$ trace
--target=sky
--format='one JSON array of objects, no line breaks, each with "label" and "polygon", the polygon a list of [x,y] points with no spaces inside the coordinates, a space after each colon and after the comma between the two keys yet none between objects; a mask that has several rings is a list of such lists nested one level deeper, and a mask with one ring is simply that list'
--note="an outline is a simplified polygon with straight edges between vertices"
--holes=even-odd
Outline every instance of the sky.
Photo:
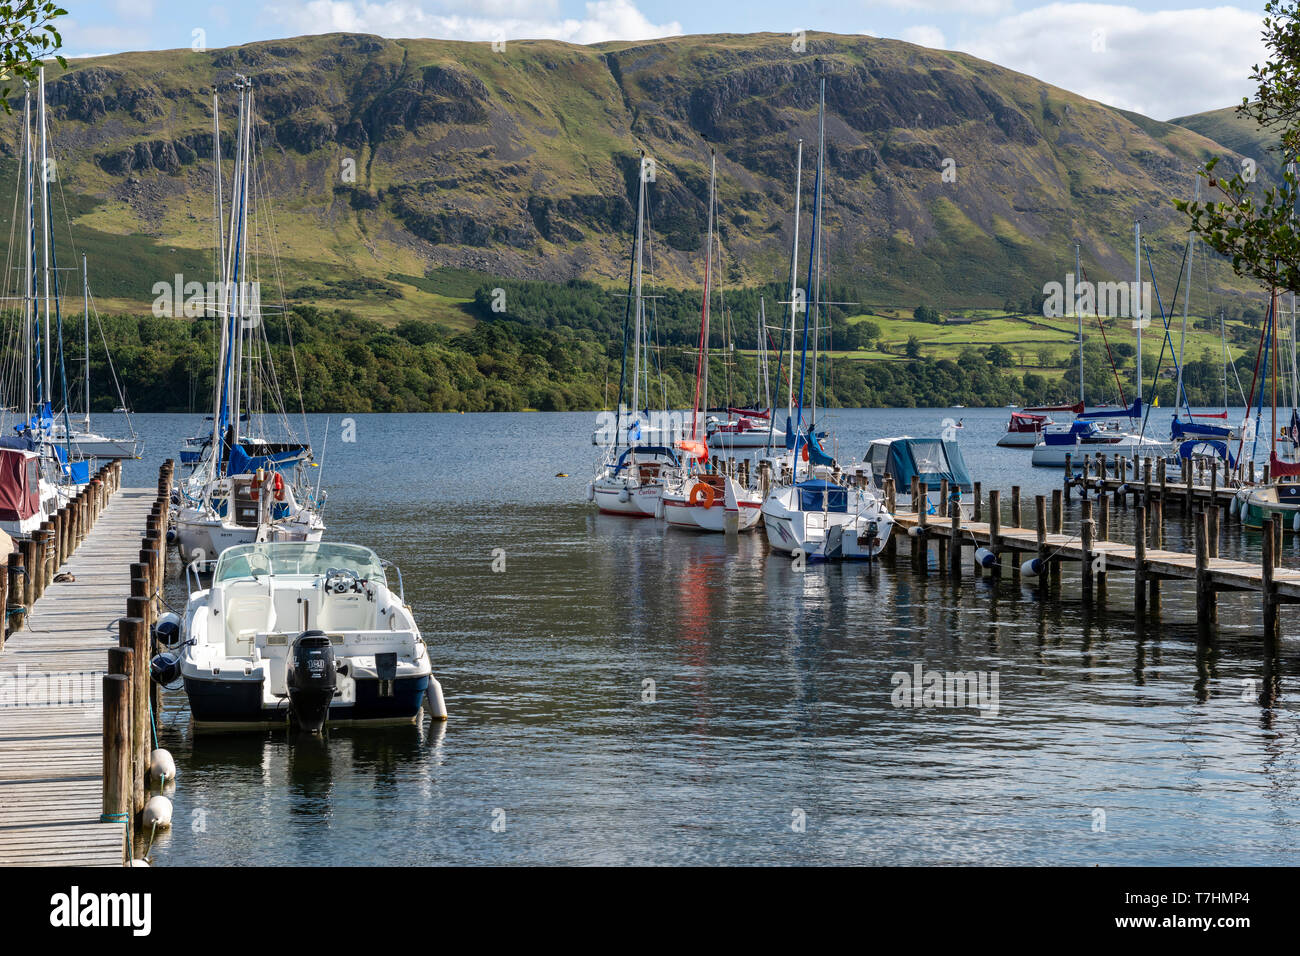
[{"label": "sky", "polygon": [[805,4],[780,0],[460,0],[60,0],[70,14],[61,21],[66,56],[84,56],[144,49],[211,48],[321,32],[366,32],[394,38],[425,37],[478,41],[547,38],[583,43],[685,34],[820,31],[901,39],[924,46],[966,52],[1099,101],[1162,120],[1239,103],[1254,90],[1249,78],[1252,66],[1263,61],[1262,2],[1238,6],[1189,6],[1186,2],[1150,0],[1129,4],[1000,0],[811,0]]}]

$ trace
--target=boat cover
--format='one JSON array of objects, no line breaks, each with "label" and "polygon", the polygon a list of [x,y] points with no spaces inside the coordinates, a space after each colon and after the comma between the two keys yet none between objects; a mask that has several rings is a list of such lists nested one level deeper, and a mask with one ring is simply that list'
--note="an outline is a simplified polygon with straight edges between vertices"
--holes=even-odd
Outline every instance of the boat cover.
[{"label": "boat cover", "polygon": [[973,491],[973,483],[964,461],[959,445],[954,441],[946,441],[936,438],[899,438],[890,443],[884,473],[893,477],[897,489],[904,491],[910,488],[912,477],[917,476],[922,487],[928,490],[939,490],[944,480],[964,491]]},{"label": "boat cover", "polygon": [[0,520],[19,521],[32,517],[39,509],[39,458],[18,450],[0,449]]}]

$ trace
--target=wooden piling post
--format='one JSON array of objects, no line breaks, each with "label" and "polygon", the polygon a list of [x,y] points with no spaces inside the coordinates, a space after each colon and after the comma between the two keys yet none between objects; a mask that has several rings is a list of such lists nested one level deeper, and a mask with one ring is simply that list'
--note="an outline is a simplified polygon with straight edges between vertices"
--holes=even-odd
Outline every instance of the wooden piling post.
[{"label": "wooden piling post", "polygon": [[961,542],[961,509],[959,501],[950,502],[951,525],[951,572],[954,577],[961,575],[961,563],[963,550]]},{"label": "wooden piling post", "polygon": [[43,525],[31,534],[33,560],[29,567],[29,572],[32,584],[32,603],[40,599],[45,590],[47,566],[47,550],[48,532]]},{"label": "wooden piling post", "polygon": [[[947,479],[941,479],[939,495],[940,502],[937,511],[941,524],[942,518],[950,516],[949,485]],[[947,540],[941,535],[937,535],[937,561],[940,574],[947,573],[949,549]]]},{"label": "wooden piling post", "polygon": [[1265,638],[1269,640],[1277,640],[1280,636],[1280,627],[1276,587],[1274,582],[1275,554],[1274,518],[1270,517],[1263,521],[1262,580],[1262,595]]},{"label": "wooden piling post", "polygon": [[1080,530],[1081,546],[1081,567],[1083,596],[1085,600],[1090,600],[1092,596],[1094,579],[1092,569],[1093,532],[1094,528],[1092,514],[1093,504],[1091,500],[1086,499],[1081,503],[1082,509]]},{"label": "wooden piling post", "polygon": [[35,600],[35,579],[37,571],[37,560],[36,543],[32,538],[20,542],[20,549],[23,555],[23,565],[25,572],[23,583],[23,605],[29,614]]},{"label": "wooden piling post", "polygon": [[1038,558],[1040,563],[1039,576],[1040,587],[1045,587],[1049,573],[1048,566],[1047,533],[1047,520],[1046,497],[1042,495],[1036,495],[1035,499],[1037,526],[1037,532]]},{"label": "wooden piling post", "polygon": [[975,481],[973,485],[974,502],[973,507],[973,521],[977,523],[982,522],[982,497],[981,482]]},{"label": "wooden piling post", "polygon": [[[0,614],[7,614],[8,605],[9,583],[8,555],[0,555]],[[0,621],[0,651],[2,651],[7,633],[7,621]]]},{"label": "wooden piling post", "polygon": [[991,570],[991,575],[996,578],[1001,576],[1000,556],[1000,536],[1001,524],[1000,501],[1000,493],[997,489],[989,491],[989,509],[990,513],[989,530],[989,550],[993,553],[995,562]]},{"label": "wooden piling post", "polygon": [[149,692],[150,688],[149,667],[150,654],[149,635],[143,620],[137,617],[119,618],[119,647],[130,649],[134,658],[134,667],[131,675],[132,687],[132,722],[133,812],[137,814],[142,812],[147,798],[149,757],[152,750],[152,729]]},{"label": "wooden piling post", "polygon": [[1072,465],[1072,455],[1068,452],[1065,457],[1064,474],[1063,489],[1066,500],[1069,500],[1071,491]]},{"label": "wooden piling post", "polygon": [[1209,572],[1209,541],[1207,516],[1203,508],[1194,516],[1196,577],[1197,614],[1198,622],[1207,623],[1213,622],[1217,617],[1217,603]]},{"label": "wooden piling post", "polygon": [[1219,555],[1219,540],[1220,508],[1216,504],[1209,508],[1207,513],[1208,523],[1208,554],[1211,559],[1217,559]]},{"label": "wooden piling post", "polygon": [[1135,615],[1140,619],[1145,615],[1147,598],[1146,549],[1146,508],[1140,501],[1135,509],[1134,545],[1135,555],[1134,604]]},{"label": "wooden piling post", "polygon": [[1021,508],[1021,490],[1019,485],[1013,485],[1011,491],[1011,522],[1013,527],[1018,529],[1023,527],[1022,513]]},{"label": "wooden piling post", "polygon": [[129,678],[121,674],[104,674],[103,679],[103,714],[102,821],[129,824],[132,818],[132,774],[130,728],[131,691]]},{"label": "wooden piling post", "polygon": [[26,582],[25,558],[21,548],[16,548],[8,557],[8,600],[6,610],[6,633],[12,633],[22,628],[25,622],[26,610],[24,601]]},{"label": "wooden piling post", "polygon": [[913,474],[911,481],[911,497],[918,523],[916,535],[911,538],[911,552],[913,571],[925,574],[928,564],[928,543],[926,539],[927,510],[925,501],[920,492],[919,478]]},{"label": "wooden piling post", "polygon": [[[897,514],[896,488],[893,476],[887,475],[884,480],[884,495],[886,511],[892,516]],[[884,552],[891,559],[896,557],[897,549],[897,532],[892,530],[885,545]]]}]

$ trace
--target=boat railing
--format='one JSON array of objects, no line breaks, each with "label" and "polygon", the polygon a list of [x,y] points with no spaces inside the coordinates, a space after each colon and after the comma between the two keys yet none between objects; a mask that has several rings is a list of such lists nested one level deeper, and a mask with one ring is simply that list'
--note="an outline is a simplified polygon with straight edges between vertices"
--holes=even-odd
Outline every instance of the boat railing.
[{"label": "boat railing", "polygon": [[389,560],[380,558],[380,566],[386,569],[390,568],[396,572],[398,581],[399,593],[399,597],[402,603],[406,604],[404,593],[404,585],[401,571],[399,566]]}]

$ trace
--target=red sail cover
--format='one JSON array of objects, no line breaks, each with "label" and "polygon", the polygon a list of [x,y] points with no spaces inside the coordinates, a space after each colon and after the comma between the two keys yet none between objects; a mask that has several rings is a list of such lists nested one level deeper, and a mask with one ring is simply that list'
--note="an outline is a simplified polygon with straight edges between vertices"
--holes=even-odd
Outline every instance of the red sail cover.
[{"label": "red sail cover", "polygon": [[32,517],[39,510],[39,466],[37,457],[19,450],[0,449],[0,520],[17,521]]},{"label": "red sail cover", "polygon": [[1270,453],[1270,478],[1300,476],[1300,462],[1286,462],[1279,459],[1275,453]]}]

